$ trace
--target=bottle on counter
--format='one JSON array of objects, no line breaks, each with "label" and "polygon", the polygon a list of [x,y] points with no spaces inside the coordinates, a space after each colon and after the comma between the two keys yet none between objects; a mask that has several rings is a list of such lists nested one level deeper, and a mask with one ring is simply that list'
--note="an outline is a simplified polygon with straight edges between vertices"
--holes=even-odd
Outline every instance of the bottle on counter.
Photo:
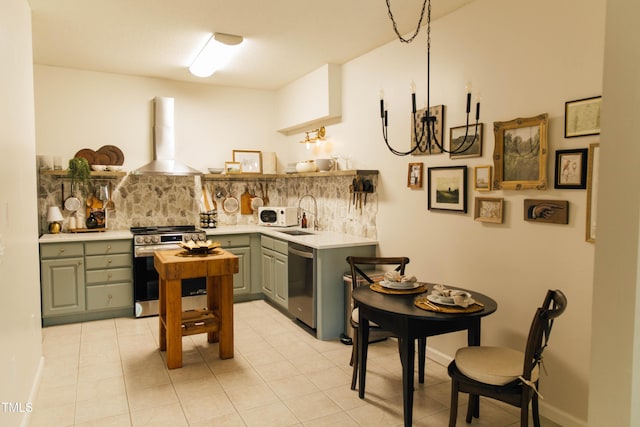
[{"label": "bottle on counter", "polygon": [[307,222],[306,213],[303,213],[303,215],[301,221],[301,228],[307,228]]}]

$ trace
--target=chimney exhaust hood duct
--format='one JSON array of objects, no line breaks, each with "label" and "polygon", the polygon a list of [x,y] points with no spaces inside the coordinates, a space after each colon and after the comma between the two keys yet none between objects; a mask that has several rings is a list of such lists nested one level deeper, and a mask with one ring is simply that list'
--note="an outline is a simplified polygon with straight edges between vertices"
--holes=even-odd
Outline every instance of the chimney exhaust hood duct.
[{"label": "chimney exhaust hood duct", "polygon": [[154,151],[154,160],[151,162],[135,170],[133,174],[140,175],[158,175],[191,176],[202,175],[202,172],[181,163],[175,160],[174,115],[174,98],[164,97],[155,97],[153,101],[154,105],[154,125],[153,129]]}]

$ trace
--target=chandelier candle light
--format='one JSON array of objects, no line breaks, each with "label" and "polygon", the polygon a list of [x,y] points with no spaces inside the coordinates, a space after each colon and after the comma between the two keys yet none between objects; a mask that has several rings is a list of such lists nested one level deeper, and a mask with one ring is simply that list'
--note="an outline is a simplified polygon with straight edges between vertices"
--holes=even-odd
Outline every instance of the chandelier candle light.
[{"label": "chandelier candle light", "polygon": [[471,84],[467,83],[466,90],[467,94],[466,111],[466,126],[464,138],[459,146],[454,149],[450,146],[448,150],[444,148],[444,143],[438,140],[435,128],[437,118],[429,113],[430,87],[430,50],[431,40],[430,36],[431,28],[431,0],[424,0],[420,18],[416,30],[410,38],[406,39],[401,36],[399,32],[391,10],[390,0],[386,0],[388,14],[392,22],[394,30],[399,40],[404,43],[411,43],[419,33],[426,8],[427,11],[427,94],[425,111],[423,117],[418,117],[416,106],[415,84],[412,80],[410,87],[413,119],[414,119],[413,134],[416,144],[410,151],[398,151],[389,144],[387,131],[388,121],[388,112],[385,108],[383,90],[380,90],[380,113],[383,137],[387,146],[392,153],[399,156],[405,156],[418,152],[431,154],[431,141],[442,151],[453,154],[461,154],[469,150],[478,138],[478,126],[480,114],[480,101],[478,96],[476,100],[476,106],[475,123],[473,131],[473,138],[468,138],[470,130],[469,119],[471,108]]}]

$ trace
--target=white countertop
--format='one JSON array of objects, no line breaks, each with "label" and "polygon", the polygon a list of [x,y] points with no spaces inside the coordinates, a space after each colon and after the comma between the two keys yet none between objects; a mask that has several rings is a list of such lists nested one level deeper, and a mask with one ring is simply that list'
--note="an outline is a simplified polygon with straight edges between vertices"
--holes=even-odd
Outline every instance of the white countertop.
[{"label": "white countertop", "polygon": [[[347,247],[377,245],[377,240],[349,235],[341,233],[329,231],[314,231],[311,229],[302,229],[299,227],[276,227],[253,225],[237,225],[235,226],[223,226],[212,229],[205,229],[207,235],[215,238],[216,235],[247,233],[259,233],[268,236],[300,244],[317,249],[325,249]],[[308,232],[313,234],[296,236],[287,234],[282,232],[289,230],[298,230]]]},{"label": "white countertop", "polygon": [[39,243],[50,243],[73,242],[108,240],[123,239],[132,239],[133,236],[129,230],[108,230],[106,231],[98,232],[76,233],[43,234],[39,239]]},{"label": "white countertop", "polygon": [[[215,239],[215,236],[221,236],[231,234],[256,233],[300,244],[317,249],[324,249],[348,247],[378,245],[376,240],[329,231],[315,231],[298,227],[270,227],[255,225],[237,225],[235,226],[222,226],[211,229],[205,229],[208,236]],[[127,230],[109,230],[104,232],[44,234],[39,238],[39,243],[50,243],[96,241],[102,240],[133,239],[132,233]],[[294,236],[282,233],[287,230],[299,230],[313,233],[308,235]]]}]

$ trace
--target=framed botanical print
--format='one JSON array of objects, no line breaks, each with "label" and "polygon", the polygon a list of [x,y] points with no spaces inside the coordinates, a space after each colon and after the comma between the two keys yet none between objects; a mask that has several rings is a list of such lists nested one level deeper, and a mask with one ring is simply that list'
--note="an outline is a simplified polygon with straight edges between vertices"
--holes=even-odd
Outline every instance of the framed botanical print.
[{"label": "framed botanical print", "polygon": [[554,183],[554,188],[559,189],[586,189],[587,169],[588,149],[584,149],[562,150],[556,150],[555,180]]},{"label": "framed botanical print", "polygon": [[467,212],[467,190],[466,186],[467,178],[467,166],[452,166],[450,167],[434,167],[428,168],[428,209],[448,211]]},{"label": "framed botanical print", "polygon": [[517,190],[528,189],[547,190],[546,174],[548,149],[547,142],[548,114],[544,113],[530,118],[519,118],[504,122],[494,122],[495,145],[494,150],[494,189]]},{"label": "framed botanical print", "polygon": [[600,133],[600,118],[602,98],[601,96],[594,97],[571,101],[565,103],[565,137],[567,138],[591,135],[596,135]]}]

